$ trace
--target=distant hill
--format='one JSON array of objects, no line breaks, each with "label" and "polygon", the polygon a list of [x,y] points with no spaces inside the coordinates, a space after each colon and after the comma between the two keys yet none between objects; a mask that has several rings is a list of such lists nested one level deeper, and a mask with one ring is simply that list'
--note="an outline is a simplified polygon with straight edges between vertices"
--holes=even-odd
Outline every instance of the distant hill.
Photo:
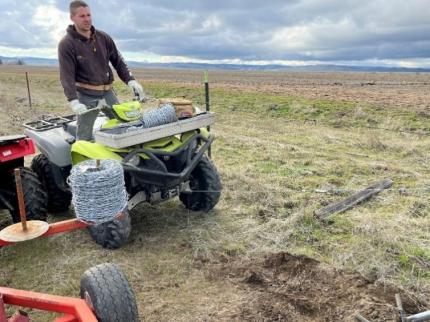
[{"label": "distant hill", "polygon": [[33,57],[25,57],[19,56],[21,57],[6,57],[0,56],[0,58],[3,64],[16,64],[18,60],[23,60],[26,65],[43,66],[58,66],[58,60],[56,59],[39,58]]},{"label": "distant hill", "polygon": [[[147,63],[132,61],[127,61],[128,65],[132,67],[157,68],[191,69],[225,70],[272,71],[312,72],[430,72],[430,68],[417,68],[364,66],[332,65],[334,64],[318,65],[295,66],[275,65],[277,64],[261,65],[235,64],[216,64],[194,63]],[[58,66],[58,60],[54,59],[30,57],[4,57],[0,56],[0,58],[4,64],[15,64],[19,59],[23,60],[26,65],[43,66]]]},{"label": "distant hill", "polygon": [[389,67],[358,66],[336,65],[316,65],[296,66],[274,65],[258,65],[236,64],[213,64],[191,63],[143,63],[130,61],[128,64],[133,67],[165,68],[186,69],[215,69],[220,70],[265,71],[281,71],[304,72],[430,72],[430,68],[411,68]]}]

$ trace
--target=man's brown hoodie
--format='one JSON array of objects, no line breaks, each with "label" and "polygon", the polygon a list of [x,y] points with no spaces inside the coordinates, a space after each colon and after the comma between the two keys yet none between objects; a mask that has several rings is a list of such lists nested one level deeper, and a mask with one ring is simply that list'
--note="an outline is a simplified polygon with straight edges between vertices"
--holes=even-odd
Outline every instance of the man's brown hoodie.
[{"label": "man's brown hoodie", "polygon": [[69,101],[77,99],[77,95],[76,90],[88,95],[95,95],[100,94],[95,91],[75,86],[77,82],[94,85],[104,85],[111,84],[114,78],[112,70],[109,65],[109,61],[117,72],[120,79],[127,84],[133,77],[111,37],[103,31],[98,30],[93,27],[91,29],[91,37],[87,38],[76,31],[74,25],[70,25],[67,29],[67,33],[60,42],[58,48],[58,54],[60,70],[60,79],[66,96]]}]

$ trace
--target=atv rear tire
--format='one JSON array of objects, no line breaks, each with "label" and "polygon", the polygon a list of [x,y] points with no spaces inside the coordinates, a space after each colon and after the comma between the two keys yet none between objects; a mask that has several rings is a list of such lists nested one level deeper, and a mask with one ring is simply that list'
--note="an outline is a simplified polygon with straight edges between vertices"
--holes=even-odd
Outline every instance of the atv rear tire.
[{"label": "atv rear tire", "polygon": [[134,294],[124,274],[115,264],[105,263],[93,267],[85,271],[80,283],[80,298],[85,299],[96,315],[98,321],[105,322],[120,322],[124,321],[131,322],[138,322],[139,320],[137,305]]},{"label": "atv rear tire", "polygon": [[72,196],[70,192],[62,191],[57,185],[53,176],[51,168],[51,164],[47,157],[43,154],[39,154],[34,157],[32,161],[31,167],[33,171],[37,174],[41,181],[48,195],[48,211],[54,213],[64,212],[69,208],[71,201]]},{"label": "atv rear tire", "polygon": [[[25,208],[26,216],[27,220],[39,220],[46,221],[47,215],[47,195],[43,188],[42,184],[39,180],[36,174],[28,168],[24,167],[20,167],[21,179]],[[19,207],[18,198],[15,193],[12,201],[11,199],[11,203],[15,209],[10,211],[12,219],[15,223],[20,221],[20,212]],[[16,187],[15,176],[13,176],[14,190]]]},{"label": "atv rear tire", "polygon": [[104,248],[111,249],[116,249],[120,247],[126,243],[130,234],[131,230],[131,221],[130,216],[127,209],[125,210],[123,215],[119,218],[115,219],[111,221],[95,225],[90,225],[88,228],[90,232],[91,236],[96,243],[100,245]]},{"label": "atv rear tire", "polygon": [[188,210],[189,209],[195,211],[201,211],[208,212],[218,203],[221,193],[222,186],[217,170],[209,158],[203,154],[202,158],[192,172],[190,178],[190,187],[193,192],[182,192],[179,196],[179,198]]}]

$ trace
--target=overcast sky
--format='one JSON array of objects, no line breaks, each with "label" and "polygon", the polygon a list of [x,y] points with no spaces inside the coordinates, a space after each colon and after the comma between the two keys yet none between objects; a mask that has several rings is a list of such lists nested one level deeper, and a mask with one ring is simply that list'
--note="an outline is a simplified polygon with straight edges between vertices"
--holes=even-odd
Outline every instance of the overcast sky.
[{"label": "overcast sky", "polygon": [[[110,34],[127,60],[158,62],[185,61],[227,63],[282,63],[291,65],[323,63],[417,67],[430,67],[430,0],[206,0],[87,0],[92,12],[94,26]],[[56,58],[57,45],[70,21],[68,11],[68,1],[54,0],[0,0],[0,56],[30,56]]]}]

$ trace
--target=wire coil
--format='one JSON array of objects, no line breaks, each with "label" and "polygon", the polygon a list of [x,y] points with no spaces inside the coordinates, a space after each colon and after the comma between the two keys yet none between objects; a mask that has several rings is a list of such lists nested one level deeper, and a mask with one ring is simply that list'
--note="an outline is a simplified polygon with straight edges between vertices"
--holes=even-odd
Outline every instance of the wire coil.
[{"label": "wire coil", "polygon": [[86,160],[73,167],[69,176],[68,182],[72,190],[72,201],[75,211],[76,217],[83,221],[95,223],[101,223],[113,220],[127,206],[128,196],[125,187],[124,176],[122,167],[120,163],[114,160],[101,160],[99,166],[96,165],[96,160]]},{"label": "wire coil", "polygon": [[170,123],[175,122],[178,120],[176,116],[176,112],[174,106],[171,104],[166,104],[158,108],[145,112],[141,118],[142,123],[144,128],[148,128]]}]

